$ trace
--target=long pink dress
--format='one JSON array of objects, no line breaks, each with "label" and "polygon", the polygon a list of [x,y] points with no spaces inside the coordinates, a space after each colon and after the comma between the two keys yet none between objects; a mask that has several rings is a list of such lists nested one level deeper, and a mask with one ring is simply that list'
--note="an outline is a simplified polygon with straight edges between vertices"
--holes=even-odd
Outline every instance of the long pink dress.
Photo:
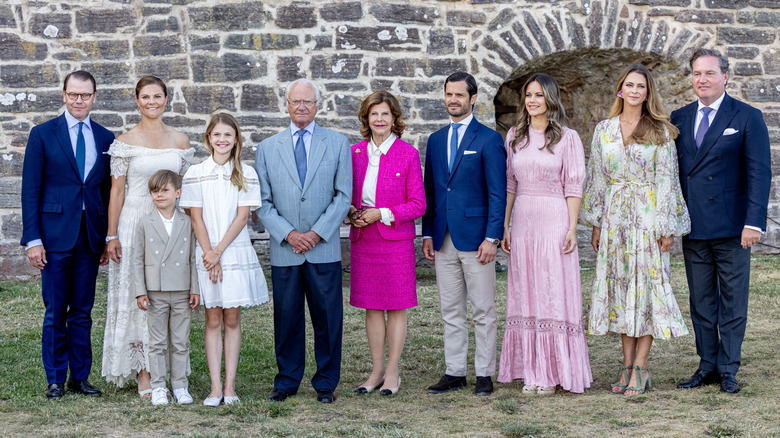
[{"label": "long pink dress", "polygon": [[500,360],[498,380],[503,383],[523,378],[525,384],[546,387],[559,385],[567,391],[580,393],[591,386],[592,378],[583,326],[583,318],[578,251],[564,255],[563,247],[569,224],[568,208],[565,197],[581,197],[585,170],[584,152],[580,138],[575,131],[564,127],[561,140],[554,146],[552,155],[546,148],[539,149],[544,143],[544,132],[529,129],[530,145],[513,153],[511,145],[515,133],[514,128],[507,134],[507,192],[516,194],[511,222],[511,248],[507,286],[506,325]]}]

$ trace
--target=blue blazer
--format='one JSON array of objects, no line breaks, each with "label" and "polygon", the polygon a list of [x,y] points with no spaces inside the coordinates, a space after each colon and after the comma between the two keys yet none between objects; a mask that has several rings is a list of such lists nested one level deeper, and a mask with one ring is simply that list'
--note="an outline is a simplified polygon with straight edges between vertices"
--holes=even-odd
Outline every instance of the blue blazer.
[{"label": "blue blazer", "polygon": [[698,101],[672,112],[671,119],[680,132],[676,142],[678,154],[681,187],[691,218],[691,233],[687,236],[692,239],[714,239],[740,236],[745,224],[766,230],[766,216],[771,183],[770,148],[768,133],[761,111],[726,94],[698,150],[695,145],[694,130]]},{"label": "blue blazer", "polygon": [[108,149],[115,135],[92,120],[91,125],[97,150],[97,159],[85,181],[81,181],[68,131],[65,114],[34,127],[31,131],[25,152],[22,183],[22,203],[23,225],[22,245],[40,238],[46,251],[63,252],[71,250],[77,242],[82,214],[82,205],[84,205],[89,246],[94,253],[103,253],[107,228],[107,210],[111,182]]},{"label": "blue blazer", "polygon": [[[352,170],[350,144],[345,136],[315,124],[309,155],[305,183],[301,185],[296,166],[290,129],[286,129],[264,140],[258,145],[255,164],[261,187],[261,205],[257,214],[270,234],[270,257],[272,266],[296,266],[305,263],[329,263],[341,261],[341,246],[339,229],[349,210],[352,190]],[[296,254],[291,246],[285,239],[293,229],[303,233],[312,230],[323,239],[314,248],[303,254]]]},{"label": "blue blazer", "polygon": [[469,125],[456,154],[452,172],[448,170],[447,141],[449,126],[442,128],[429,137],[426,151],[424,177],[427,207],[422,223],[423,236],[432,236],[435,251],[441,250],[445,234],[448,229],[455,248],[461,251],[476,251],[485,238],[503,238],[507,188],[506,171],[506,151],[501,134],[481,124],[474,118]]}]

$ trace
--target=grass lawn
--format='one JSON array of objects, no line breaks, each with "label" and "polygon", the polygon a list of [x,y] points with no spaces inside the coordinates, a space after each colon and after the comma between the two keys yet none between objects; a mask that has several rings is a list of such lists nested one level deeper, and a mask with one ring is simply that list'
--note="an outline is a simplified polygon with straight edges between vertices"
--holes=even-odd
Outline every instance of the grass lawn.
[{"label": "grass lawn", "polygon": [[[137,396],[134,382],[120,389],[100,378],[103,327],[105,319],[105,295],[99,291],[94,313],[92,382],[104,392],[100,399],[68,394],[58,402],[45,400],[46,381],[40,358],[40,334],[43,310],[38,282],[0,282],[0,428],[4,436],[36,436],[67,437],[160,435],[213,437],[232,436],[373,436],[428,437],[458,436],[497,437],[590,436],[607,437],[644,436],[683,437],[693,436],[740,437],[780,436],[780,355],[777,341],[780,330],[780,256],[756,256],[753,261],[749,319],[738,380],[743,391],[736,395],[721,394],[716,385],[688,391],[674,389],[677,382],[690,376],[698,364],[688,309],[688,293],[681,259],[673,262],[674,289],[692,335],[654,343],[649,365],[654,386],[647,394],[629,399],[608,392],[621,356],[618,336],[587,336],[594,383],[583,396],[560,391],[552,397],[522,396],[522,383],[497,384],[494,396],[478,397],[473,394],[473,368],[467,390],[441,395],[428,394],[425,387],[437,381],[444,371],[442,331],[433,271],[421,269],[418,273],[419,306],[409,312],[409,333],[402,361],[402,389],[395,397],[385,398],[375,393],[361,397],[352,392],[370,373],[370,358],[365,336],[363,311],[348,306],[348,289],[344,288],[345,310],[342,378],[334,405],[318,404],[309,380],[315,368],[309,324],[307,369],[299,394],[282,403],[266,403],[276,369],[273,347],[272,310],[271,303],[242,312],[243,340],[236,390],[243,402],[240,406],[206,408],[200,404],[209,391],[208,371],[203,346],[204,313],[194,315],[191,339],[192,373],[189,384],[196,404],[183,407],[174,404],[156,409]],[[500,274],[496,301],[499,315],[499,347],[503,333],[506,273]],[[583,262],[583,291],[586,304],[593,273],[591,264]],[[98,290],[105,290],[105,278],[101,278]]]}]

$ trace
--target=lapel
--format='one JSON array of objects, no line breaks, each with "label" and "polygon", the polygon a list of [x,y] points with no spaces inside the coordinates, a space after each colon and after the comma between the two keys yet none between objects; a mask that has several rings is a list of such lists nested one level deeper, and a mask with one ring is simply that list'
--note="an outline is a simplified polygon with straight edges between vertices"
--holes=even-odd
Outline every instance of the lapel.
[{"label": "lapel", "polygon": [[390,165],[388,164],[400,159],[396,156],[400,148],[399,143],[401,139],[397,137],[386,154],[383,154],[380,158],[376,187],[375,200],[376,205],[382,205],[381,203],[383,191],[391,191],[395,188],[389,186],[384,182],[395,182],[395,180],[386,178]]},{"label": "lapel", "polygon": [[[162,260],[165,260],[171,253],[176,245],[174,243],[178,241],[178,237],[183,227],[185,220],[181,212],[176,212],[174,216],[174,220],[171,232],[170,239],[165,242],[166,244],[165,252]],[[161,221],[160,223],[163,227],[162,232],[168,237],[165,231],[164,226]]]},{"label": "lapel", "polygon": [[[369,153],[368,148],[368,141],[365,140],[357,144],[355,151],[353,154],[353,171],[354,175],[353,182],[355,189],[353,192],[353,198],[356,202],[355,205],[358,209],[362,208],[362,193],[365,177],[367,170]],[[361,152],[357,152],[358,149]]]},{"label": "lapel", "polygon": [[157,234],[162,244],[167,246],[169,237],[161,220],[159,212],[155,208],[155,214],[150,214],[150,222],[153,228]]},{"label": "lapel", "polygon": [[316,172],[314,170],[318,168],[327,147],[325,135],[321,135],[319,127],[315,122],[308,159],[306,177],[302,190],[305,192],[313,179]]},{"label": "lapel", "polygon": [[682,142],[685,148],[685,154],[691,157],[695,157],[698,151],[695,144],[695,123],[696,113],[698,109],[698,100],[693,103],[683,112],[684,118],[680,126],[688,126],[684,133],[681,131],[679,135],[683,137]]},{"label": "lapel", "polygon": [[[471,144],[476,137],[476,133],[479,128],[476,118],[473,118],[467,129],[461,142],[458,146],[452,170],[450,173],[449,178],[451,180],[458,167],[459,164],[464,154],[464,151],[468,149]],[[445,161],[446,159],[446,150],[445,152]],[[448,144],[445,148],[450,146]]]},{"label": "lapel", "polygon": [[299,188],[301,188],[300,179],[298,175],[294,153],[290,128],[289,127],[280,133],[280,137],[278,140],[278,147],[281,160],[284,165],[287,169],[292,179]]},{"label": "lapel", "polygon": [[721,136],[733,118],[735,114],[733,106],[733,100],[726,94],[713,120],[712,124],[706,132],[701,145],[694,158],[694,162],[692,167],[695,167],[707,154]]},{"label": "lapel", "polygon": [[71,166],[77,177],[78,180],[79,176],[79,172],[70,138],[67,124],[67,120],[64,114],[57,119],[57,123],[55,125],[55,135],[61,147],[63,152]]}]

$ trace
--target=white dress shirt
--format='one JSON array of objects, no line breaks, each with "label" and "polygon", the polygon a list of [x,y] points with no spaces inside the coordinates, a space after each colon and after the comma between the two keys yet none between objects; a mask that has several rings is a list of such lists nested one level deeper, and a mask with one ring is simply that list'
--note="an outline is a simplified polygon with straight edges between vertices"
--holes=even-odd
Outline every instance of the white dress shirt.
[{"label": "white dress shirt", "polygon": [[175,209],[173,214],[170,219],[166,219],[158,209],[158,214],[159,214],[164,226],[167,233],[169,237],[170,237],[172,230],[172,228],[176,213]]},{"label": "white dress shirt", "polygon": [[[369,160],[363,185],[361,200],[362,207],[375,207],[376,203],[376,194],[379,172],[379,165],[382,155],[386,155],[388,151],[397,138],[392,132],[388,138],[384,140],[382,144],[378,146],[375,145],[371,137],[368,142],[368,156]],[[389,208],[379,208],[381,215],[381,222],[386,225],[390,226],[394,220],[394,216]]]},{"label": "white dress shirt", "polygon": [[[457,122],[461,124],[457,130],[458,140],[457,145],[459,149],[466,132],[469,125],[474,118],[472,113],[467,117],[459,122]],[[451,159],[450,156],[451,151],[450,150],[451,139],[453,134],[452,123],[457,123],[451,120],[451,123],[448,132],[446,147],[447,153],[447,163],[449,163]]]},{"label": "white dress shirt", "polygon": [[[303,138],[307,161],[308,162],[310,148],[313,135],[314,128],[316,123],[313,120],[309,125],[305,127],[305,131],[303,135]],[[296,145],[298,140],[299,133],[298,135],[299,128],[291,122],[290,127],[292,138],[292,145],[294,149]]]}]

